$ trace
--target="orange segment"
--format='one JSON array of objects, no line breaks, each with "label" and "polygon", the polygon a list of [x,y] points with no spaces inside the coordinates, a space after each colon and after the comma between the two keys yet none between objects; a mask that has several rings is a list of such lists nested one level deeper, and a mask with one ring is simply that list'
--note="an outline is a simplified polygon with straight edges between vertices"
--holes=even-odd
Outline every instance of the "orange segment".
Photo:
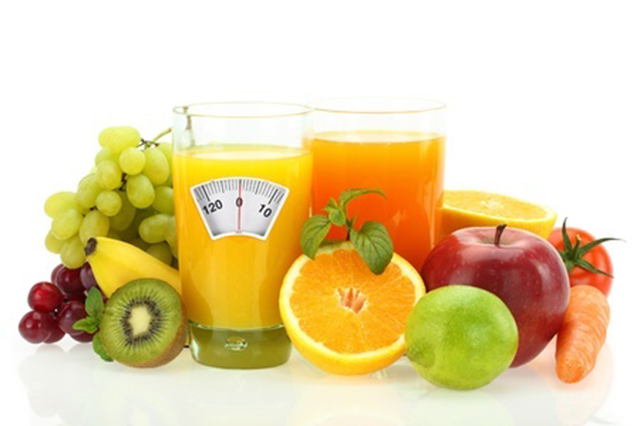
[{"label": "orange segment", "polygon": [[280,310],[286,329],[299,352],[317,366],[327,371],[342,374],[363,374],[387,367],[404,353],[404,330],[407,318],[416,302],[425,292],[421,278],[412,266],[396,254],[383,274],[377,275],[372,274],[351,243],[344,242],[321,247],[314,261],[303,255],[293,264],[284,281],[280,297]]}]

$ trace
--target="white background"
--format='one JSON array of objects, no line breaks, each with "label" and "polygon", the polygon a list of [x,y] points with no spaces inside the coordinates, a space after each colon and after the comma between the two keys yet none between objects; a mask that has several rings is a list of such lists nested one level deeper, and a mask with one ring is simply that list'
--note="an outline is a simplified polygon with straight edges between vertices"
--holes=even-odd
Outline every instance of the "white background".
[{"label": "white background", "polygon": [[[638,9],[635,1],[367,1],[332,1],[84,2],[62,1],[4,2],[0,8],[0,118],[2,125],[2,295],[0,299],[0,386],[3,424],[201,424],[231,424],[352,425],[457,424],[514,424],[637,423],[638,416],[632,405],[638,378],[638,277],[634,272],[639,253],[637,209],[640,77]],[[439,390],[417,378],[404,361],[382,373],[361,378],[343,378],[322,374],[297,356],[284,368],[260,372],[229,372],[199,367],[185,354],[167,368],[142,372],[100,362],[87,347],[66,340],[52,347],[35,347],[19,339],[16,323],[27,310],[26,294],[33,283],[47,278],[57,259],[42,247],[49,224],[41,206],[48,195],[59,190],[71,190],[92,165],[98,131],[109,125],[132,124],[148,138],[171,124],[171,108],[178,104],[216,100],[277,100],[303,102],[328,97],[367,95],[427,97],[443,100],[449,105],[446,186],[502,192],[545,204],[596,235],[624,237],[627,243],[610,243],[617,278],[610,299],[613,317],[608,344],[593,375],[576,387],[561,386],[554,375],[551,351],[529,366],[508,372],[484,390],[462,393]]]}]

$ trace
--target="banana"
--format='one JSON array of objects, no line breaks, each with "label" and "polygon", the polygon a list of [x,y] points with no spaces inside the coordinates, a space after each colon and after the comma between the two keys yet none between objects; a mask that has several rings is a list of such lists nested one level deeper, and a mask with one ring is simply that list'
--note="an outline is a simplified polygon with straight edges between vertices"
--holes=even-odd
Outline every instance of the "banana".
[{"label": "banana", "polygon": [[169,266],[142,250],[132,245],[119,240],[103,237],[97,237],[89,239],[85,250],[87,259],[90,264],[97,283],[105,295],[109,297],[119,288],[133,280],[143,278],[153,278],[165,281],[181,294],[181,285],[179,271]]}]

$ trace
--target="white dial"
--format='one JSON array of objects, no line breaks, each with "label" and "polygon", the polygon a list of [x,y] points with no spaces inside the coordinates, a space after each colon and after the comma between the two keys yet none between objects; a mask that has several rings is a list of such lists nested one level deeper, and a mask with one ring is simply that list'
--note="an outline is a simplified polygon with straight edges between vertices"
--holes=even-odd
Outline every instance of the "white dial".
[{"label": "white dial", "polygon": [[287,188],[267,180],[243,177],[232,177],[228,178],[216,179],[191,187],[191,193],[212,241],[227,236],[240,235],[251,236],[262,240],[266,240],[285,202],[289,192]]}]

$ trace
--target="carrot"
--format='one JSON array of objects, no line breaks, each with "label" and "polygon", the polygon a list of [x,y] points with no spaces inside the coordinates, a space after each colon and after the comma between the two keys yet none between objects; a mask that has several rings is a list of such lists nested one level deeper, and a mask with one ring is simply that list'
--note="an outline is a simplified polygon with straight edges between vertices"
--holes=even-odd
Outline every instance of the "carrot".
[{"label": "carrot", "polygon": [[568,383],[575,383],[581,380],[589,374],[595,366],[598,354],[604,344],[610,317],[610,309],[606,298],[597,288],[586,285],[579,285],[571,288],[568,309],[562,326],[558,334],[556,353],[556,372],[561,381]]}]

